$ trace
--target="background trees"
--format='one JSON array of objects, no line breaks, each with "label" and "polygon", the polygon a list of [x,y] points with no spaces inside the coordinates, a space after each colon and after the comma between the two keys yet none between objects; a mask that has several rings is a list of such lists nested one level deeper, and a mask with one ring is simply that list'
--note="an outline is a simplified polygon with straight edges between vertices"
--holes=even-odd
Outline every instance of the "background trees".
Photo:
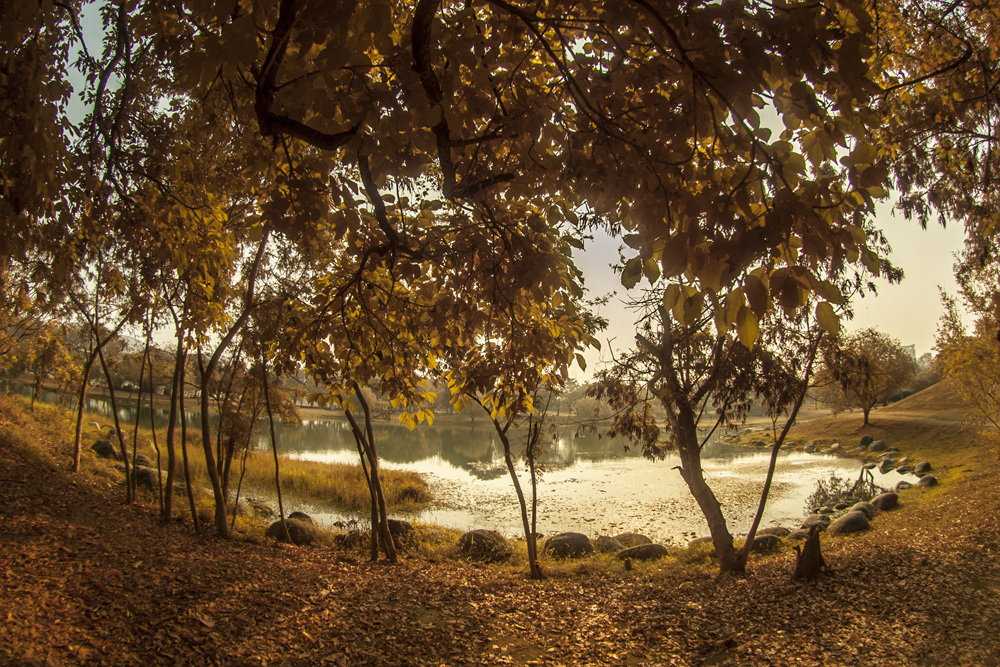
[{"label": "background trees", "polygon": [[865,426],[869,423],[870,412],[876,405],[885,403],[899,394],[914,378],[918,370],[916,360],[898,341],[874,329],[868,328],[830,341],[823,348],[823,376],[838,386],[845,400],[834,408],[859,407],[863,412]]}]

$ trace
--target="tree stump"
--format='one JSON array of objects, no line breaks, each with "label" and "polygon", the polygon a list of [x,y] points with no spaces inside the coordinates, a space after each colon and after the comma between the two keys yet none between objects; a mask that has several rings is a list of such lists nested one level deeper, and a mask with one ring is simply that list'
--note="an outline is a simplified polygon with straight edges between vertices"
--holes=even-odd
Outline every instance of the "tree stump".
[{"label": "tree stump", "polygon": [[824,573],[825,563],[821,553],[819,535],[819,528],[816,524],[810,528],[804,544],[801,548],[797,546],[793,548],[796,553],[796,564],[793,579],[815,579]]}]

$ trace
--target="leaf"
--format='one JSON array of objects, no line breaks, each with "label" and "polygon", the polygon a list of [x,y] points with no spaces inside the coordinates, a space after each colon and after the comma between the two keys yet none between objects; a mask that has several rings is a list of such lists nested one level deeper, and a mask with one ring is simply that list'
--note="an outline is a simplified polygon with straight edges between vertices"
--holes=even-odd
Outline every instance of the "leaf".
[{"label": "leaf", "polygon": [[751,349],[760,335],[759,322],[753,311],[749,308],[745,306],[741,306],[737,314],[737,333],[740,341],[747,349]]},{"label": "leaf", "polygon": [[817,320],[822,329],[834,336],[839,335],[840,327],[840,319],[835,312],[833,306],[828,302],[824,301],[817,304],[816,309],[816,314]]}]

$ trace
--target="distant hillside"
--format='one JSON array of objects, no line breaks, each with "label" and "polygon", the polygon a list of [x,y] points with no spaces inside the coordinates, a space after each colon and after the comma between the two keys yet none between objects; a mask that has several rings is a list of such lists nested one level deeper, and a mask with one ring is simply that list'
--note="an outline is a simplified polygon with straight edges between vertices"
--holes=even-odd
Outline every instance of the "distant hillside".
[{"label": "distant hillside", "polygon": [[890,405],[887,409],[895,411],[950,412],[959,412],[964,410],[967,406],[958,393],[952,380],[946,378],[931,386],[904,399]]}]

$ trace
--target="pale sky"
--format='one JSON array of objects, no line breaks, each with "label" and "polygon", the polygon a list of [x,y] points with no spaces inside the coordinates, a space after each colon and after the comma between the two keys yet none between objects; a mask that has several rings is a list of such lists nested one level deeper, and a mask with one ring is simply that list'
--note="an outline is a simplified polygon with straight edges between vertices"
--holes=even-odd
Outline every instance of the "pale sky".
[{"label": "pale sky", "polygon": [[[892,261],[906,273],[902,283],[893,286],[879,280],[878,294],[855,302],[855,318],[844,325],[849,332],[871,326],[897,339],[904,345],[915,345],[917,356],[933,351],[937,323],[943,313],[938,286],[952,293],[956,291],[953,269],[954,256],[962,247],[965,233],[960,224],[951,224],[946,229],[937,224],[922,231],[916,222],[908,222],[899,214],[893,214],[887,206],[880,209],[878,221],[892,247]],[[599,234],[587,247],[587,251],[577,256],[577,262],[584,274],[589,296],[596,296],[613,291],[618,294],[598,313],[610,320],[609,328],[600,335],[602,350],[585,353],[588,366],[585,374],[574,368],[574,374],[579,380],[588,379],[600,362],[611,360],[607,339],[613,339],[611,348],[630,348],[634,339],[633,314],[622,305],[622,299],[627,293],[609,265],[617,261],[620,241]]]}]

